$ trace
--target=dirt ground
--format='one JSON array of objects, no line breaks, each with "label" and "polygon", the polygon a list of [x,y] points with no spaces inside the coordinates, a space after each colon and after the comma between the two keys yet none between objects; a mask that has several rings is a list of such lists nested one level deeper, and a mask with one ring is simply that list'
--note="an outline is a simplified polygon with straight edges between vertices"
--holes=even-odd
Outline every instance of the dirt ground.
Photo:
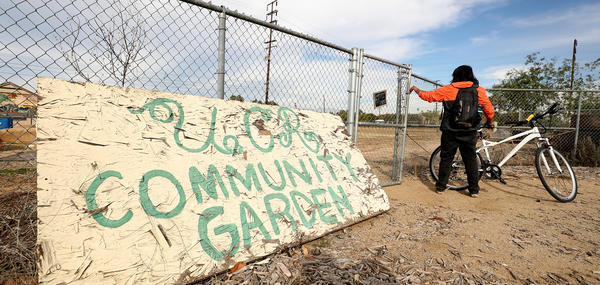
[{"label": "dirt ground", "polygon": [[[292,249],[261,262],[249,265],[240,273],[224,273],[210,280],[210,284],[306,284],[318,282],[322,284],[340,283],[349,284],[600,284],[600,169],[577,168],[579,191],[575,201],[568,203],[557,202],[545,191],[537,177],[510,177],[506,186],[494,181],[483,181],[479,198],[470,198],[465,191],[447,191],[442,194],[435,193],[433,184],[427,176],[409,177],[401,185],[384,188],[390,198],[391,210],[379,216],[323,237],[297,249]],[[526,169],[514,169],[515,172],[527,173]],[[291,272],[287,278],[283,267]]]},{"label": "dirt ground", "polygon": [[[391,210],[380,216],[349,228],[343,235],[334,234],[312,243],[317,245],[327,239],[330,248],[353,259],[370,254],[379,247],[385,247],[384,259],[396,260],[401,258],[415,263],[410,265],[425,272],[437,271],[430,280],[426,275],[420,282],[450,280],[453,271],[492,277],[487,279],[508,283],[519,283],[523,281],[540,284],[555,283],[581,283],[600,284],[600,170],[579,176],[579,192],[576,200],[570,203],[558,203],[546,192],[537,178],[510,179],[507,186],[494,181],[482,183],[480,198],[470,198],[465,191],[448,191],[438,195],[434,190],[434,185],[427,179],[413,179],[405,181],[402,185],[385,188],[391,200]],[[400,266],[399,271],[407,269]]]}]

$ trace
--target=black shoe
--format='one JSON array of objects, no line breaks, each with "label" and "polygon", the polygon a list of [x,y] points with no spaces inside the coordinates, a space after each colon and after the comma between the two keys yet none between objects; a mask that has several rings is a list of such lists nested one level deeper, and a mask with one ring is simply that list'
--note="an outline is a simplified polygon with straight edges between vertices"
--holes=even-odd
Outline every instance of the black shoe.
[{"label": "black shoe", "polygon": [[436,193],[440,194],[444,192],[444,191],[447,189],[443,188],[436,187]]}]

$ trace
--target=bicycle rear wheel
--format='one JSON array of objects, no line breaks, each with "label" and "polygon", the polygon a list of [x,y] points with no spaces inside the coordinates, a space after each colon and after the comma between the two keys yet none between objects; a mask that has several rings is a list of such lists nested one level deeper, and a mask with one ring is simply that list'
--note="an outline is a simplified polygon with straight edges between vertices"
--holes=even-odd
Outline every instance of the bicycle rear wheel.
[{"label": "bicycle rear wheel", "polygon": [[546,190],[556,199],[561,202],[569,202],[575,199],[577,192],[577,184],[574,172],[570,165],[564,156],[551,147],[542,147],[537,150],[535,161],[535,165],[539,177]]},{"label": "bicycle rear wheel", "polygon": [[[463,190],[468,188],[468,183],[466,171],[461,155],[459,150],[457,150],[451,166],[450,177],[448,182],[447,187],[452,190]],[[429,162],[429,166],[431,174],[435,181],[438,182],[439,180],[438,176],[439,170],[440,157],[441,149],[441,145],[433,152],[430,158]],[[481,179],[482,168],[481,166],[483,161],[481,157],[478,152],[478,159],[477,160],[479,172],[478,179]]]}]

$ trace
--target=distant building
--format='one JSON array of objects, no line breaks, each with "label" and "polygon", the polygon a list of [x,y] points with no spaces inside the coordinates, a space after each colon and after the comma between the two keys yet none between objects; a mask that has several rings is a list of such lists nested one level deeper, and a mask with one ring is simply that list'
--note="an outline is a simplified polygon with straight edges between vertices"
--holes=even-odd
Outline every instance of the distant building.
[{"label": "distant building", "polygon": [[6,82],[1,84],[0,85],[0,106],[11,105],[15,105],[19,108],[27,108],[32,109],[36,108],[39,100],[39,95],[28,90],[11,82]]},{"label": "distant building", "polygon": [[374,121],[376,122],[374,123],[382,124],[386,122],[382,119],[378,119]]}]

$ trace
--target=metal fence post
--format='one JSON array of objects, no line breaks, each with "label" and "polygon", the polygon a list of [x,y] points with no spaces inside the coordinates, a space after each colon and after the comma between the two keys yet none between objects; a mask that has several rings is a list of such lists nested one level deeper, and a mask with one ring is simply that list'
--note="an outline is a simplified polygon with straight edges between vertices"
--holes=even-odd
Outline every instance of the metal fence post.
[{"label": "metal fence post", "polygon": [[348,107],[346,117],[346,125],[348,130],[353,140],[354,136],[354,121],[355,117],[354,113],[355,109],[355,100],[356,86],[357,82],[356,80],[358,56],[358,48],[352,48],[352,56],[350,60],[349,77],[348,102]]},{"label": "metal fence post", "polygon": [[[574,143],[573,150],[573,154],[574,156],[577,152],[577,149],[579,132],[580,124],[581,106],[582,100],[581,96],[581,92],[578,92],[578,103],[576,121],[576,125]],[[574,91],[572,89],[572,95]]]},{"label": "metal fence post", "polygon": [[356,83],[355,101],[355,105],[354,136],[354,144],[358,146],[358,124],[360,120],[360,103],[362,86],[363,70],[364,49],[360,48],[358,52],[358,60],[356,77],[357,85]]},{"label": "metal fence post", "polygon": [[217,76],[218,74],[217,83],[217,97],[224,100],[225,66],[225,42],[226,20],[226,16],[224,8],[223,11],[219,15],[219,24],[218,31],[219,29],[218,46],[218,67]]},{"label": "metal fence post", "polygon": [[399,167],[398,182],[400,183],[402,182],[403,166],[405,154],[405,148],[407,132],[408,113],[409,109],[410,90],[412,71],[412,64],[409,65],[407,80],[406,78],[406,87],[403,93],[404,93],[406,97],[405,102],[404,108],[403,125],[402,127],[403,129],[401,145],[401,151],[400,156]]},{"label": "metal fence post", "polygon": [[399,67],[397,74],[397,90],[396,97],[397,95],[396,106],[396,114],[394,123],[396,124],[395,131],[394,148],[393,157],[392,168],[393,166],[392,173],[392,182],[398,178],[398,156],[399,134],[400,127],[396,126],[400,124],[400,118],[402,106],[403,82],[403,77],[404,69]]}]

